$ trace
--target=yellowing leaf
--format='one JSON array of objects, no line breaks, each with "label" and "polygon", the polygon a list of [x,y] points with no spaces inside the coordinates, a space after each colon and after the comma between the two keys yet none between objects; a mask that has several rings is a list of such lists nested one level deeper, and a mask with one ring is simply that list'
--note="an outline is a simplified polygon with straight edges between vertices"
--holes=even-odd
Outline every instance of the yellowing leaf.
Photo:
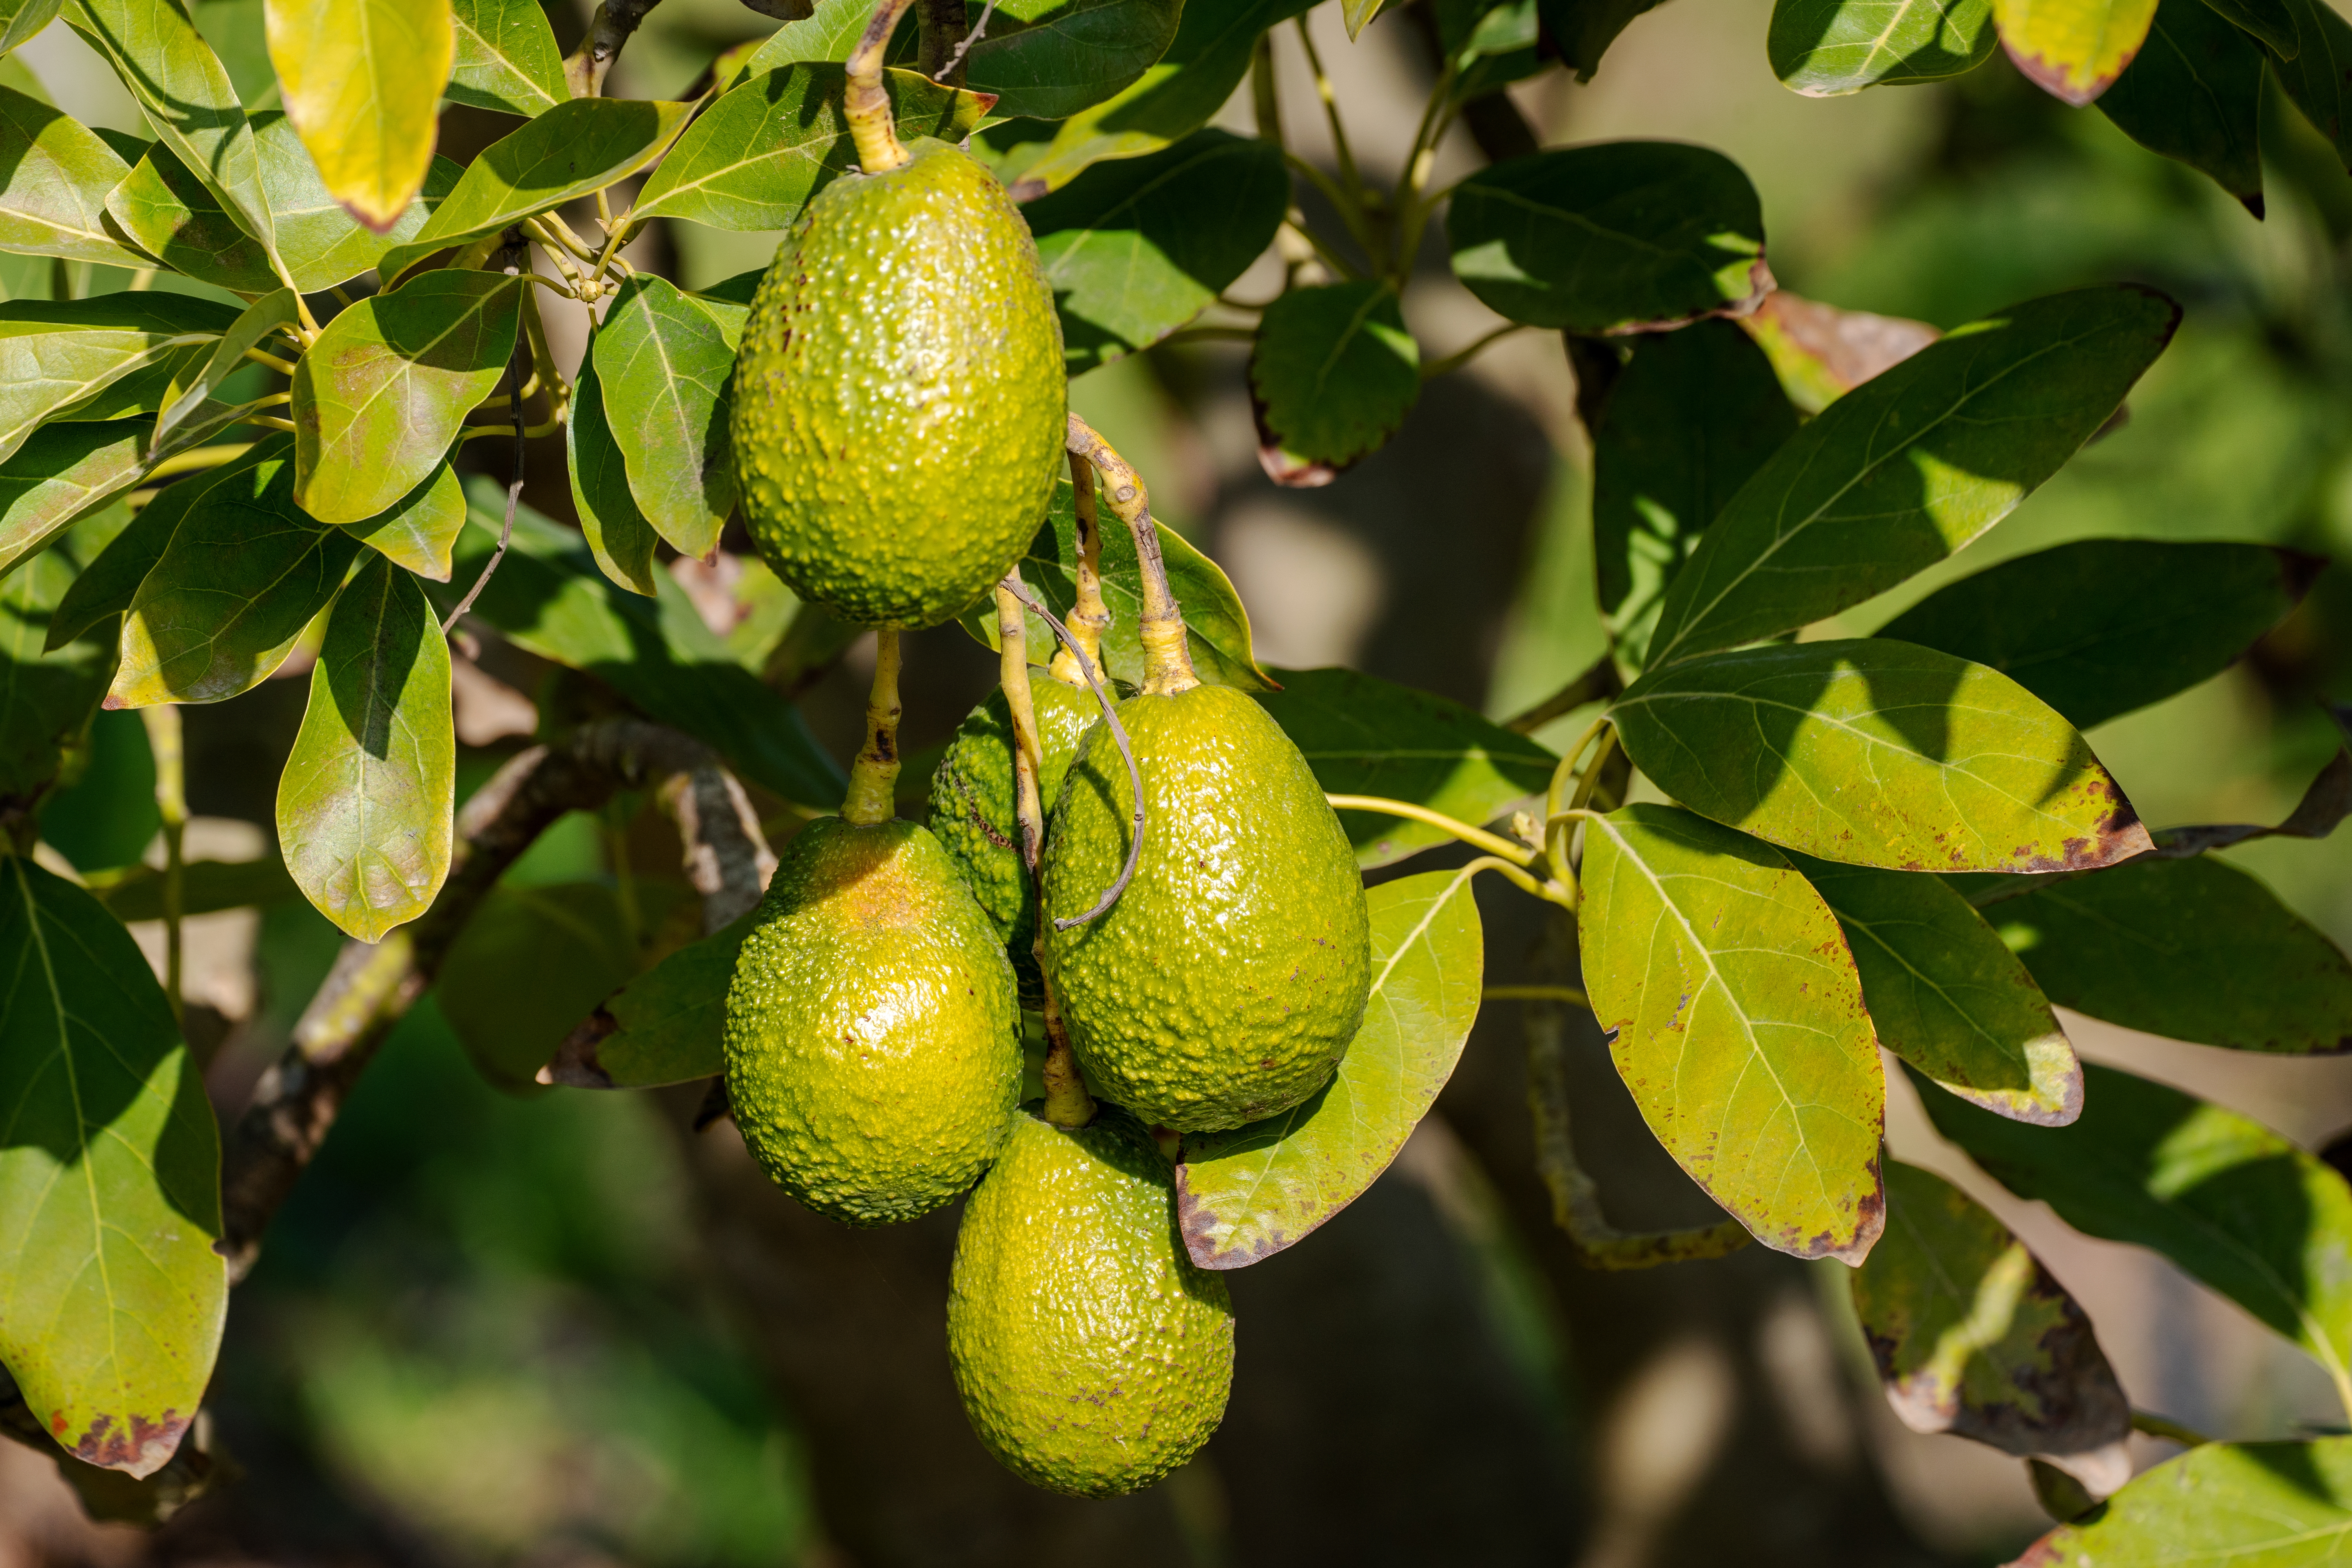
[{"label": "yellowing leaf", "polygon": [[268,52],[282,89],[285,108],[331,192],[360,221],[380,233],[392,229],[422,187],[432,159],[439,99],[453,68],[455,37],[449,0],[265,0]]},{"label": "yellowing leaf", "polygon": [[2114,82],[2144,44],[2157,11],[2157,0],[1994,0],[1994,17],[2004,46],[2019,69],[2052,94],[2078,108],[2093,102]]}]

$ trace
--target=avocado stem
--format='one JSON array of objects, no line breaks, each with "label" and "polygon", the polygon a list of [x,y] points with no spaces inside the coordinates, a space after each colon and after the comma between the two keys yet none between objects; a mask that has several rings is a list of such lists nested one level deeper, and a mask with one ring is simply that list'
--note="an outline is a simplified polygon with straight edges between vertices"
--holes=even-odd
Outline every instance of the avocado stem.
[{"label": "avocado stem", "polygon": [[1076,414],[1068,415],[1067,447],[1102,473],[1105,497],[1133,539],[1140,569],[1143,605],[1139,629],[1145,662],[1144,693],[1171,696],[1202,684],[1190,659],[1181,610],[1170,589],[1156,521],[1151,516],[1145,485],[1133,468]]},{"label": "avocado stem", "polygon": [[906,166],[912,158],[896,136],[893,112],[883,78],[883,58],[892,35],[911,0],[880,0],[846,66],[845,114],[862,171],[868,175],[883,174]]},{"label": "avocado stem", "polygon": [[866,710],[866,739],[854,762],[841,815],[845,821],[860,826],[878,826],[895,816],[896,783],[900,768],[897,732],[901,713],[898,681],[901,656],[899,632],[896,627],[877,628],[876,669]]},{"label": "avocado stem", "polygon": [[1081,654],[1098,668],[1101,664],[1101,639],[1111,620],[1103,597],[1100,562],[1101,541],[1094,467],[1082,453],[1073,449],[1067,455],[1073,487],[1078,560],[1075,575],[1075,604],[1066,622],[1075,643],[1057,648],[1048,672],[1067,685],[1083,683],[1078,658]]}]

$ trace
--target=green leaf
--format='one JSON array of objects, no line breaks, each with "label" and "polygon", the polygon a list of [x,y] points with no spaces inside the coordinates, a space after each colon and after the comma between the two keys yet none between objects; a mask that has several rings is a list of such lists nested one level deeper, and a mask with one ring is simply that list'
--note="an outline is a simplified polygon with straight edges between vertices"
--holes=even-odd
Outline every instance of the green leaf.
[{"label": "green leaf", "polygon": [[1838,918],[1861,976],[1866,1004],[1880,1042],[1954,1094],[2005,1117],[2042,1125],[2063,1125],[2076,1118],[2082,1102],[2081,1067],[2074,1051],[2025,965],[1958,891],[1938,878],[1790,857]]},{"label": "green leaf", "polygon": [[268,51],[281,88],[285,110],[309,150],[329,191],[359,220],[380,234],[391,228],[421,189],[433,155],[440,99],[450,76],[455,46],[450,0],[264,0]]},{"label": "green leaf", "polygon": [[2300,47],[2290,58],[2283,58],[2274,44],[2272,49],[2273,72],[2280,86],[2314,127],[2335,146],[2338,159],[2352,171],[2352,26],[2324,0],[2284,0],[2299,31]]},{"label": "green leaf", "polygon": [[37,37],[57,17],[63,0],[0,0],[0,55],[6,54]]},{"label": "green leaf", "polygon": [[101,551],[100,534],[114,520],[93,518],[68,539],[0,583],[0,817],[16,818],[53,786],[68,748],[80,742],[112,677],[116,656],[115,628],[110,621],[87,630],[88,636],[51,637],[58,608],[83,563]]},{"label": "green leaf", "polygon": [[2157,9],[2157,0],[1992,0],[1994,15],[2006,51],[2021,72],[2053,96],[2075,107],[2086,106],[2104,93],[2140,50]]},{"label": "green leaf", "polygon": [[1631,360],[1609,389],[1592,432],[1594,464],[1592,503],[1596,589],[1619,664],[1631,670],[1641,668],[1663,595],[1706,529],[1735,492],[1796,429],[1799,422],[1764,353],[1738,325],[1704,321],[1682,331],[1636,338]]},{"label": "green leaf", "polygon": [[1450,1077],[1479,1010],[1483,973],[1483,932],[1468,870],[1431,872],[1384,883],[1367,892],[1371,925],[1372,984],[1363,1023],[1329,1084],[1292,1110],[1234,1130],[1187,1136],[1177,1169],[1177,1218],[1192,1262],[1211,1270],[1241,1268],[1297,1243],[1364,1193],[1392,1161]]},{"label": "green leaf", "polygon": [[261,442],[221,468],[192,474],[167,486],[79,572],[59,603],[49,631],[50,647],[59,646],[110,617],[128,613],[140,584],[161,558],[184,516],[207,489],[265,461],[283,448],[280,443]]},{"label": "green leaf", "polygon": [[362,546],[350,532],[314,521],[295,503],[294,459],[282,438],[271,441],[269,457],[208,488],[188,510],[156,564],[142,583],[124,622],[123,661],[108,700],[111,707],[143,707],[161,702],[210,702],[235,696],[265,679],[283,662],[310,622],[331,603]]},{"label": "green leaf", "polygon": [[[238,908],[263,907],[292,901],[301,896],[278,854],[270,852],[252,861],[230,862],[194,860],[182,867],[182,913],[186,917]],[[117,920],[127,922],[164,918],[164,873],[155,868],[141,864],[125,867],[119,874],[92,879],[92,891]],[[136,728],[139,722],[134,715],[121,714]]]},{"label": "green leaf", "polygon": [[1886,1173],[1887,1222],[1872,1256],[1851,1277],[1853,1303],[1890,1403],[1906,1424],[1916,1431],[1963,1436],[2020,1457],[2048,1456],[2105,1496],[2129,1479],[2130,1405],[2080,1305],[1997,1217],[1941,1178],[1906,1163],[1890,1163]]},{"label": "green leaf", "polygon": [[77,300],[23,300],[0,303],[0,461],[18,449],[36,428],[55,416],[98,396],[116,382],[163,359],[179,357],[178,350],[212,343],[234,317],[226,308],[190,296],[156,293],[117,293]]},{"label": "green leaf", "polygon": [[152,145],[126,178],[105,197],[106,214],[125,237],[167,268],[205,283],[247,295],[259,295],[278,287],[278,274],[262,242],[253,237],[207,185],[196,177],[168,146]]},{"label": "green leaf", "polygon": [[448,582],[452,571],[451,552],[464,526],[467,510],[461,482],[446,460],[383,514],[344,527],[378,553],[408,571],[437,582]]},{"label": "green leaf", "polygon": [[[1272,683],[1255,661],[1248,614],[1221,567],[1172,531],[1161,525],[1157,531],[1171,590],[1183,608],[1190,655],[1202,680],[1263,691]],[[1144,662],[1139,635],[1141,615],[1140,574],[1131,536],[1102,505],[1099,561],[1104,600],[1112,620],[1102,639],[1102,665],[1111,678],[1137,686],[1143,679]],[[1046,521],[1017,565],[1030,592],[1065,618],[1075,605],[1077,562],[1074,491],[1066,479],[1057,479]],[[1033,664],[1049,663],[1055,647],[1055,634],[1041,617],[1027,615],[1026,647]],[[967,610],[961,624],[992,650],[998,647],[992,605]]]},{"label": "green leaf", "polygon": [[65,18],[110,61],[161,141],[268,254],[275,243],[270,207],[253,137],[234,84],[220,60],[179,5],[168,0],[76,0]]},{"label": "green leaf", "polygon": [[1542,26],[1558,47],[1564,63],[1580,81],[1590,81],[1606,50],[1632,20],[1654,8],[1661,0],[1539,0],[1538,9]]},{"label": "green leaf", "polygon": [[599,568],[614,583],[635,593],[652,597],[657,594],[656,555],[659,537],[640,510],[628,485],[625,458],[606,419],[593,338],[573,388],[565,434],[568,468],[577,517]]},{"label": "green leaf", "polygon": [[532,117],[569,99],[560,48],[539,0],[454,0],[454,65],[444,93],[450,100],[472,107]]},{"label": "green leaf", "polygon": [[247,364],[247,351],[259,347],[274,331],[295,325],[298,320],[298,300],[292,289],[282,288],[268,293],[250,305],[221,331],[219,340],[181,393],[158,412],[152,445],[161,448],[184,422],[198,414],[223,384]]},{"label": "green leaf", "polygon": [[[90,718],[78,777],[72,783],[43,798],[37,821],[41,841],[58,852],[89,881],[104,902],[103,882],[113,877],[127,877],[153,841],[162,825],[156,800],[153,758],[143,721],[138,713],[100,710]],[[162,917],[159,892],[153,919]],[[110,647],[118,628],[108,629]]]},{"label": "green leaf", "polygon": [[2053,1001],[2092,1016],[2171,1038],[2266,1054],[2305,1055],[2352,1050],[2352,963],[2324,933],[2288,910],[2257,878],[2221,860],[2197,858],[2139,859],[2094,876],[2022,886],[2026,891],[1979,905]]},{"label": "green leaf", "polygon": [[1120,92],[1066,119],[1043,153],[1014,173],[1011,187],[1016,200],[1029,200],[1057,189],[1095,163],[1149,155],[1176,142],[1209,123],[1246,76],[1255,42],[1261,34],[1308,8],[1311,0],[1191,0],[1183,7],[1175,36],[1160,59]]},{"label": "green leaf", "polygon": [[1817,414],[1854,388],[1937,340],[1943,334],[1924,321],[1835,308],[1776,289],[1740,325],[1766,353],[1789,400],[1806,415]]},{"label": "green leaf", "polygon": [[966,56],[966,73],[972,89],[998,95],[994,116],[1061,120],[1103,101],[1133,83],[1168,50],[1179,26],[1181,0],[1012,0],[999,6],[993,25]]},{"label": "green leaf", "polygon": [[2177,1568],[2189,1564],[2230,1564],[2233,1568],[2304,1568],[2333,1561],[2352,1531],[2352,1436],[2327,1436],[2306,1441],[2200,1445],[2138,1477],[2092,1515],[2053,1530],[2018,1560],[2035,1568]]},{"label": "green leaf", "polygon": [[2299,52],[2302,35],[2289,0],[2203,0],[2210,9],[2259,41],[2264,48],[2284,61],[2295,58]]},{"label": "green leaf", "polygon": [[1500,314],[1527,324],[1591,334],[1660,331],[1708,316],[1744,314],[1770,289],[1759,198],[1742,170],[1721,153],[1685,143],[1627,141],[1545,152],[1496,164],[1462,181],[1452,196],[1447,223],[1454,273],[1475,296]]},{"label": "green leaf", "polygon": [[642,272],[626,282],[608,307],[593,343],[607,427],[623,458],[629,489],[645,519],[682,554],[698,558],[710,554],[736,502],[736,488],[729,436],[729,398],[736,346],[711,311],[663,279]]},{"label": "green leaf", "polygon": [[2189,689],[2228,668],[2298,604],[2321,563],[2298,552],[2253,544],[2102,539],[2081,541],[2011,560],[1940,589],[1880,629],[1876,636],[1943,651],[2000,670],[2079,727],[2084,730]]},{"label": "green leaf", "polygon": [[21,92],[0,86],[0,250],[132,268],[147,264],[107,230],[103,219],[108,194],[129,174],[129,167],[101,138],[60,111]]},{"label": "green leaf", "polygon": [[453,838],[455,755],[449,656],[436,616],[414,576],[386,559],[370,558],[339,595],[331,613],[301,726],[278,786],[275,824],[288,869],[312,904],[354,940],[373,943],[429,909],[449,870]]},{"label": "green leaf", "polygon": [[1879,1152],[1885,1088],[1859,978],[1835,917],[1801,876],[1772,848],[1675,807],[1634,804],[1589,824],[1582,879],[1584,908],[1578,923],[1584,981],[1616,1066],[1654,1134],[1706,1193],[1767,1246],[1798,1257],[1861,1263],[1885,1220]]},{"label": "green leaf", "polygon": [[132,485],[144,471],[146,441],[152,421],[140,417],[103,423],[56,422],[37,429],[11,458],[0,463],[0,577],[14,570],[48,543],[62,529]]},{"label": "green leaf", "polygon": [[610,996],[565,1038],[541,1080],[568,1087],[603,1089],[644,1089],[710,1079],[724,1073],[723,1036],[726,999],[741,944],[758,920],[756,909],[742,915],[719,931],[681,947]]},{"label": "green leaf", "polygon": [[1776,0],[1767,43],[1768,58],[1776,77],[1791,90],[1811,97],[1842,96],[1875,85],[1935,81],[1971,71],[1989,58],[1999,39],[1992,23],[1990,0]]},{"label": "green leaf", "polygon": [[2068,460],[2115,411],[2132,384],[2169,342],[2179,307],[2155,291],[2122,284],[2048,296],[1954,331],[1844,395],[1785,444],[1728,503],[1666,595],[1652,645],[1654,664],[1773,636],[1853,606],[1951,554],[1990,529]]},{"label": "green leaf", "polygon": [[285,115],[271,110],[256,113],[251,119],[266,188],[271,199],[278,252],[297,287],[308,294],[324,291],[373,268],[394,247],[413,237],[457,183],[462,172],[456,163],[436,156],[430,160],[421,191],[381,234],[355,221],[327,187],[310,156]]},{"label": "green leaf", "polygon": [[870,19],[872,7],[864,0],[818,0],[809,16],[786,23],[772,33],[749,58],[743,70],[746,79],[793,63],[806,61],[845,62]]},{"label": "green leaf", "polygon": [[1247,269],[1273,241],[1290,200],[1290,180],[1279,149],[1265,142],[1207,129],[1153,156],[1099,165],[1024,210],[1056,299],[1072,375],[1149,347],[1194,318]]},{"label": "green leaf", "polygon": [[[749,79],[726,93],[685,132],[641,192],[633,210],[638,222],[656,216],[682,218],[728,231],[766,231],[788,228],[816,193],[858,163],[844,115],[845,69],[835,63],[788,65]],[[980,123],[985,100],[931,82],[913,71],[892,69],[884,74],[901,140],[928,136],[958,143]]]},{"label": "green leaf", "polygon": [[1950,656],[1901,643],[1863,639],[1767,646],[1720,653],[1644,674],[1611,711],[1629,756],[1662,789],[1696,811],[1772,842],[1834,861],[1911,870],[2077,871],[2107,865],[2153,848],[2152,840],[2111,776],[2072,726],[2006,676]]},{"label": "green leaf", "polygon": [[439,270],[413,279],[390,293],[367,297],[334,318],[299,362],[291,388],[300,506],[323,523],[358,523],[393,506],[440,465],[459,434],[465,416],[492,394],[515,352],[522,283],[510,276],[467,270]]},{"label": "green leaf", "polygon": [[1310,486],[1327,483],[1337,472],[1377,449],[1399,427],[1417,399],[1421,384],[1419,346],[1404,326],[1397,292],[1384,281],[1362,280],[1292,289],[1266,309],[1261,319],[1248,365],[1260,437],[1262,463],[1276,483]]},{"label": "green leaf", "polygon": [[[1546,789],[1559,759],[1541,744],[1495,724],[1472,710],[1438,695],[1343,668],[1280,671],[1281,688],[1255,695],[1302,752],[1327,793],[1378,795],[1418,804],[1470,824],[1488,823]],[[1415,821],[1351,810],[1339,815],[1361,866],[1370,868],[1391,864],[1424,848],[1454,841],[1444,832]]]},{"label": "green leaf", "polygon": [[2116,1068],[2087,1064],[2083,1116],[2069,1128],[2038,1128],[2003,1120],[1921,1084],[1922,1100],[1937,1129],[2020,1198],[2045,1200],[2068,1225],[2095,1237],[2141,1246],[2162,1255],[2319,1360],[2339,1388],[2352,1394],[2352,1187],[2324,1162],[2246,1117]]},{"label": "green leaf", "polygon": [[1342,0],[1342,16],[1349,39],[1353,41],[1360,37],[1363,28],[1378,16],[1392,7],[1393,0]]},{"label": "green leaf", "polygon": [[[527,1091],[563,1036],[610,992],[614,979],[635,971],[635,954],[616,894],[609,885],[593,882],[493,891],[465,927],[441,966],[435,993],[439,1007],[478,1069],[495,1088]],[[528,985],[516,984],[518,974],[532,977]]]},{"label": "green leaf", "polygon": [[2208,174],[2259,219],[2263,212],[2262,163],[2258,142],[2264,57],[2261,45],[2206,4],[2174,0],[2170,10],[2160,10],[2151,25],[2145,44],[2118,79],[2097,100],[2103,113],[2141,146]]},{"label": "green leaf", "polygon": [[221,1233],[218,1136],[199,1071],[189,1057],[163,992],[133,939],[90,895],[18,855],[0,860],[0,1359],[61,1447],[88,1462],[145,1477],[168,1461],[201,1402],[220,1343],[227,1294],[226,1262],[212,1247]]},{"label": "green leaf", "polygon": [[[740,664],[667,572],[653,573],[657,596],[646,599],[606,582],[581,535],[520,505],[516,510],[512,549],[472,610],[527,652],[598,677],[643,712],[712,745],[744,780],[793,804],[822,813],[838,809],[845,779],[791,705]],[[470,527],[461,535],[454,558],[457,584],[470,585],[496,545],[503,518],[504,490],[478,476],[469,487]],[[445,616],[463,595],[459,585],[427,589]],[[530,1069],[547,1058],[543,1049]]]},{"label": "green leaf", "polygon": [[687,125],[692,104],[597,98],[561,102],[480,153],[411,241],[394,247],[379,259],[379,271],[388,283],[437,252],[604,189],[647,166],[667,151]]}]

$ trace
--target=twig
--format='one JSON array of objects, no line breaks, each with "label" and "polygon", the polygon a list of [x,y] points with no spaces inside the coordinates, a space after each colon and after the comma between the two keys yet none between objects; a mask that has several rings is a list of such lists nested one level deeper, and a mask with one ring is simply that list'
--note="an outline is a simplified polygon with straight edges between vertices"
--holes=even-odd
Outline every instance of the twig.
[{"label": "twig", "polygon": [[1537,859],[1537,851],[1418,804],[1369,795],[1327,794],[1326,798],[1334,810],[1360,810],[1397,816],[1435,826],[1450,836],[1525,868]]},{"label": "twig", "polygon": [[163,891],[166,947],[166,993],[174,1017],[184,1017],[183,908],[184,833],[187,816],[183,718],[176,704],[163,703],[140,710],[152,754],[155,776],[154,794],[162,826],[166,856]]},{"label": "twig", "polygon": [[614,59],[658,0],[604,0],[595,10],[589,27],[577,50],[564,63],[565,75],[573,98],[599,97]]},{"label": "twig", "polygon": [[[1133,791],[1133,810],[1129,847],[1122,871],[1092,909],[1079,916],[1054,921],[1056,931],[1067,931],[1098,917],[1113,906],[1131,880],[1138,865],[1145,829],[1145,806],[1140,773],[1129,737],[1092,660],[1081,653],[1077,655],[1080,670],[1097,700],[1106,723],[1126,763]],[[1017,575],[1009,575],[1003,583],[1019,602],[1048,623],[1066,646],[1076,646],[1066,626],[1021,584]]]},{"label": "twig", "polygon": [[[472,606],[499,566],[509,547],[520,495],[525,478],[527,429],[522,412],[524,370],[531,356],[526,335],[510,355],[509,369],[509,397],[513,437],[510,479],[507,491],[503,522],[499,539],[491,557],[468,590],[442,624],[440,630],[445,638]],[[520,257],[505,269],[511,275],[520,270]],[[510,242],[510,251],[520,248]]]},{"label": "twig", "polygon": [[854,762],[840,816],[850,824],[869,826],[887,822],[895,816],[896,783],[901,766],[897,736],[902,710],[898,689],[901,647],[898,628],[886,626],[877,629],[876,668],[866,710],[866,737]]},{"label": "twig", "polygon": [[1076,643],[1059,646],[1048,668],[1054,677],[1068,684],[1080,679],[1077,652],[1099,663],[1101,639],[1111,620],[1103,597],[1100,567],[1100,534],[1096,477],[1093,466],[1083,454],[1071,450],[1066,456],[1073,487],[1076,543],[1078,555],[1074,574],[1075,598],[1067,621]]},{"label": "twig", "polygon": [[997,0],[986,0],[979,21],[959,40],[941,70],[923,73],[946,85],[961,86],[962,82],[963,61],[969,51],[984,38],[988,25],[997,6]]},{"label": "twig", "polygon": [[1336,156],[1350,201],[1357,211],[1365,213],[1365,187],[1353,157],[1336,101],[1336,95],[1313,42],[1307,15],[1296,16],[1295,25],[1330,129]]},{"label": "twig", "polygon": [[1169,587],[1164,559],[1144,483],[1132,467],[1077,415],[1068,415],[1066,448],[1082,456],[1101,474],[1105,498],[1130,533],[1138,555],[1143,603],[1139,630],[1145,663],[1144,692],[1154,695],[1173,695],[1201,684],[1190,659],[1181,612]]}]

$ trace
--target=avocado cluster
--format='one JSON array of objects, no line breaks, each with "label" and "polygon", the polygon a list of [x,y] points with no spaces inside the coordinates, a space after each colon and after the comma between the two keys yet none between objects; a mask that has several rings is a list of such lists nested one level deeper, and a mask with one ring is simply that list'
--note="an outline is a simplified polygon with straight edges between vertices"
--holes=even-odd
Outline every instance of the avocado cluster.
[{"label": "avocado cluster", "polygon": [[[972,710],[932,773],[928,827],[889,815],[897,764],[895,672],[883,678],[843,815],[812,822],[788,845],[738,959],[725,1012],[726,1089],[745,1142],[777,1184],[816,1213],[858,1226],[909,1220],[964,1194],[947,1317],[953,1374],[977,1436],[1006,1467],[1041,1488],[1093,1498],[1135,1490],[1182,1466],[1217,1427],[1231,1384],[1234,1326],[1223,1279],[1193,1264],[1178,1227],[1172,1159],[1181,1133],[1236,1127],[1294,1107],[1328,1084],[1365,1013],[1370,935],[1361,883],[1346,837],[1299,751],[1247,694],[1193,681],[1189,669],[1117,700],[1040,673],[1030,680],[1045,843],[1034,871],[1023,848],[1012,707],[1001,692]],[[730,416],[744,510],[760,552],[794,592],[891,638],[956,614],[1006,574],[1042,523],[1063,449],[1066,388],[1054,304],[1025,225],[992,176],[961,150],[926,140],[887,173],[844,176],[814,200],[757,291],[746,326]],[[1044,1010],[1091,1092],[1021,1104],[1023,1009]],[[1133,778],[1105,710],[1115,712],[1135,752]],[[1133,879],[1107,903],[1133,851]]]}]

